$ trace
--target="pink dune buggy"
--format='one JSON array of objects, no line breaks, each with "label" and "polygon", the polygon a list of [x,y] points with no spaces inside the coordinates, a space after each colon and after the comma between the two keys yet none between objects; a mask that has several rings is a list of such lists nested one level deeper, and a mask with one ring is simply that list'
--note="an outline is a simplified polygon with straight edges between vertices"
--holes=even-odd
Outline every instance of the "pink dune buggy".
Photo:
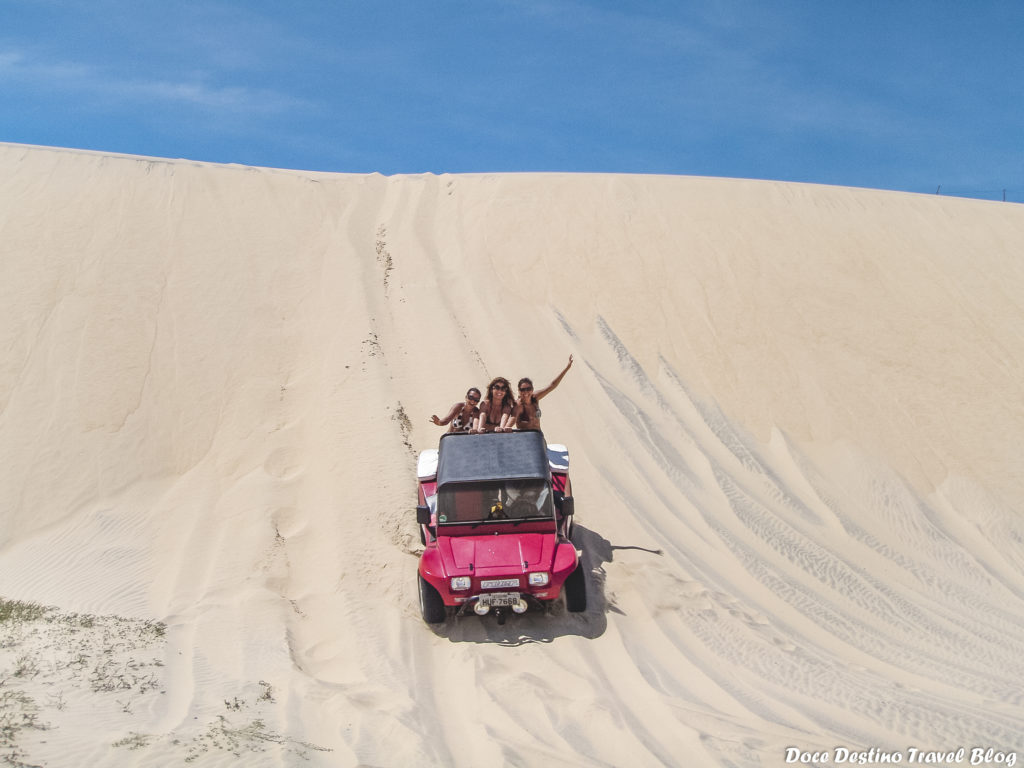
[{"label": "pink dune buggy", "polygon": [[449,614],[473,612],[481,616],[493,612],[503,624],[508,613],[524,614],[530,607],[548,607],[564,593],[569,612],[585,612],[587,599],[584,574],[579,552],[570,540],[574,506],[568,474],[568,451],[561,445],[547,445],[540,431],[475,434],[445,434],[436,450],[422,451],[417,465],[419,496],[417,518],[425,548],[418,567],[419,603],[424,620],[431,624],[443,622]]}]

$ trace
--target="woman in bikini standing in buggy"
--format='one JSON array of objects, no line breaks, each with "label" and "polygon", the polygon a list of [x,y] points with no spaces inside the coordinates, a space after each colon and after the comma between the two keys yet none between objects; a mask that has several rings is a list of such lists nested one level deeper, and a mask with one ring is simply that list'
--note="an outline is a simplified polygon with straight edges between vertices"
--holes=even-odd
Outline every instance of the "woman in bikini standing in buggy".
[{"label": "woman in bikini standing in buggy", "polygon": [[454,404],[444,419],[439,419],[437,415],[433,415],[429,418],[435,425],[442,426],[451,424],[448,431],[452,433],[470,433],[480,413],[480,409],[477,405],[481,398],[481,393],[476,387],[468,389],[464,402]]},{"label": "woman in bikini standing in buggy", "polygon": [[511,384],[503,377],[496,377],[490,383],[487,390],[487,398],[480,403],[479,416],[475,423],[473,431],[478,433],[491,432],[504,432],[511,431],[512,423],[511,419],[515,401],[511,391]]},{"label": "woman in bikini standing in buggy", "polygon": [[518,382],[519,399],[514,408],[510,422],[516,429],[523,430],[532,429],[541,430],[540,424],[541,410],[538,402],[557,387],[573,363],[573,358],[570,354],[568,363],[561,373],[544,389],[534,393],[532,381],[528,378],[523,378]]}]

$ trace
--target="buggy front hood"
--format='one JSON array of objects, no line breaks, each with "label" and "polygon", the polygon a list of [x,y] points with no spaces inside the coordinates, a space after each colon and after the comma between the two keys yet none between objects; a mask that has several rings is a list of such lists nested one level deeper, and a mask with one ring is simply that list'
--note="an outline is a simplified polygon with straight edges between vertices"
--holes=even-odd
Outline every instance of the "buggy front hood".
[{"label": "buggy front hood", "polygon": [[441,537],[437,541],[443,560],[457,571],[470,570],[478,574],[495,569],[518,574],[533,570],[548,569],[552,562],[557,536],[552,533],[523,533],[519,534]]}]

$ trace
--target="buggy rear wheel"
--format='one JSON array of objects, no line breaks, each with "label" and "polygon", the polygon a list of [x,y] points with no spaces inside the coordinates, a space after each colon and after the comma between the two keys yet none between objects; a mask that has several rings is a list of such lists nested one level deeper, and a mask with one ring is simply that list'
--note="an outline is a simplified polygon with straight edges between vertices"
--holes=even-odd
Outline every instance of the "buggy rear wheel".
[{"label": "buggy rear wheel", "polygon": [[422,617],[427,624],[437,624],[445,621],[447,611],[439,592],[424,579],[421,574],[417,574],[419,593],[419,601]]},{"label": "buggy rear wheel", "polygon": [[580,560],[576,568],[565,581],[564,587],[566,607],[569,612],[584,612],[587,608],[587,598],[585,577],[582,560]]}]

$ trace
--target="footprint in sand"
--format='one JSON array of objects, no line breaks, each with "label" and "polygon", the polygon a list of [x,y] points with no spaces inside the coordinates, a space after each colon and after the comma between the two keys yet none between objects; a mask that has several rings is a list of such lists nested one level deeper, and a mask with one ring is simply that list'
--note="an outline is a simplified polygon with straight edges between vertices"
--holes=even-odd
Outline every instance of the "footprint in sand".
[{"label": "footprint in sand", "polygon": [[304,470],[298,458],[297,450],[288,447],[275,449],[265,462],[264,467],[268,474],[281,479],[291,479],[301,474]]}]

